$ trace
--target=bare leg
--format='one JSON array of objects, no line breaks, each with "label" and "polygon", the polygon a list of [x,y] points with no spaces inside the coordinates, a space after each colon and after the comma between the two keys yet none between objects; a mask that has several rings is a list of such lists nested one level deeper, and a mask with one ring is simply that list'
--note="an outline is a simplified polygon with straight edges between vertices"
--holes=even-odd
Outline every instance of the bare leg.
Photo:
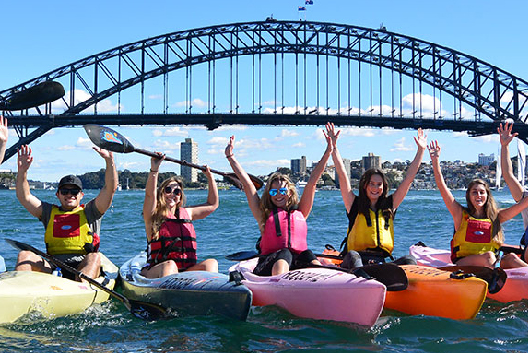
[{"label": "bare leg", "polygon": [[528,267],[528,264],[526,263],[517,256],[514,254],[510,253],[505,255],[501,258],[501,267],[505,269],[512,268],[524,267]]},{"label": "bare leg", "polygon": [[209,258],[189,268],[188,271],[201,271],[218,272],[218,263],[216,259]]},{"label": "bare leg", "polygon": [[495,255],[491,252],[485,252],[487,253],[476,255],[470,255],[463,258],[456,262],[456,266],[483,266],[493,268],[495,264],[497,259]]},{"label": "bare leg", "polygon": [[19,252],[17,260],[17,264],[14,271],[34,271],[48,273],[52,273],[51,265],[46,261],[38,255],[30,251],[23,250]]},{"label": "bare leg", "polygon": [[141,272],[142,275],[148,278],[159,278],[178,273],[178,268],[175,262],[171,260],[168,260],[156,265],[149,269],[143,269]]},{"label": "bare leg", "polygon": [[289,270],[289,266],[288,262],[283,259],[280,259],[276,261],[272,268],[272,276],[273,276],[288,272]]},{"label": "bare leg", "polygon": [[[100,253],[88,253],[79,265],[77,269],[85,275],[93,279],[94,279],[100,276],[101,258]],[[82,280],[84,283],[88,281]]]}]

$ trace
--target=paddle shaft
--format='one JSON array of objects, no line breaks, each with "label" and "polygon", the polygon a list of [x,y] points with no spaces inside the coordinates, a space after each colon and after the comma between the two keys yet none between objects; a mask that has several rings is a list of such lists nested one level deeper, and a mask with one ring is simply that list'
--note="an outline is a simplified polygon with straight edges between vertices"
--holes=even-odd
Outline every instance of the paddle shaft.
[{"label": "paddle shaft", "polygon": [[106,287],[90,277],[85,275],[80,271],[68,265],[52,256],[37,249],[28,244],[24,244],[10,239],[5,240],[20,250],[28,250],[46,259],[50,262],[57,266],[62,268],[69,272],[74,274],[87,281],[91,284],[104,291],[108,293],[117,299],[123,302],[126,307],[130,310],[131,305],[128,299],[122,295]]},{"label": "paddle shaft", "polygon": [[[188,162],[184,160],[178,160],[167,156],[166,155],[165,160],[194,168],[204,171],[206,170],[206,168],[202,166],[192,163]],[[158,158],[160,157],[157,153],[150,151],[142,149],[136,148],[134,148],[134,151],[145,155]],[[210,169],[211,172],[217,174],[227,177],[229,177],[228,173],[212,169]]]}]

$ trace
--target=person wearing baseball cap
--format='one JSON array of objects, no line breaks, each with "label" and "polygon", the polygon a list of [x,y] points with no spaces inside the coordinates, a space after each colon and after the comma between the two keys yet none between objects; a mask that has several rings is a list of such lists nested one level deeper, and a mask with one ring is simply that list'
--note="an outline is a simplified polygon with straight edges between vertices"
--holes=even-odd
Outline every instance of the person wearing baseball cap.
[{"label": "person wearing baseball cap", "polygon": [[[23,145],[18,152],[18,171],[16,185],[16,191],[18,200],[32,215],[40,220],[45,227],[45,240],[47,253],[75,268],[89,277],[94,278],[98,277],[100,273],[101,260],[99,252],[99,233],[102,217],[111,205],[114,194],[118,186],[118,179],[112,152],[96,147],[92,147],[105,161],[106,165],[105,178],[105,184],[97,196],[85,205],[80,203],[84,195],[82,182],[79,177],[71,174],[65,176],[60,179],[56,195],[61,205],[54,205],[44,201],[31,194],[27,176],[28,171],[33,159],[30,146]],[[24,250],[19,252],[15,271],[36,271],[48,273],[52,273],[54,266],[38,255],[30,251]],[[74,279],[74,275],[64,272],[64,276]]]}]

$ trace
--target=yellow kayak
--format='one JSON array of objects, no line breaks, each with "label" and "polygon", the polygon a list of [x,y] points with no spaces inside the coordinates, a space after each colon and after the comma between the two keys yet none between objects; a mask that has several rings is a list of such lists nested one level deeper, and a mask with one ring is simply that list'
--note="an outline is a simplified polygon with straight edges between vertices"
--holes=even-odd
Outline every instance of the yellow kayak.
[{"label": "yellow kayak", "polygon": [[[9,271],[0,273],[0,324],[12,323],[22,316],[31,312],[38,312],[44,317],[51,318],[81,313],[94,303],[100,303],[109,299],[109,294],[89,284],[75,281],[45,273],[29,271]],[[118,269],[106,256],[102,255],[101,263],[105,276],[97,278],[98,282],[104,284],[108,289],[113,289],[118,275]]]}]

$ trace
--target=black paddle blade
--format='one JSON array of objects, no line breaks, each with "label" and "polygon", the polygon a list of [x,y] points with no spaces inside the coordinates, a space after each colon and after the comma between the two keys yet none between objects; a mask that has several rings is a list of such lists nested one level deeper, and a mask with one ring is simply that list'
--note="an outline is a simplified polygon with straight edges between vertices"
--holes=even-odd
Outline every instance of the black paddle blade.
[{"label": "black paddle blade", "polygon": [[130,306],[129,311],[136,317],[143,320],[148,321],[157,321],[157,320],[169,318],[170,316],[166,309],[156,304],[144,302],[140,302],[133,300],[129,300]]},{"label": "black paddle blade", "polygon": [[248,251],[241,251],[236,253],[230,254],[225,256],[226,259],[232,261],[242,261],[250,259],[258,256],[259,254],[255,251],[250,250]]},{"label": "black paddle blade", "polygon": [[50,103],[63,97],[65,93],[64,88],[61,83],[53,81],[46,81],[37,85],[21,91],[14,93],[3,102],[0,102],[0,110],[8,110],[10,111],[27,109],[39,106],[43,104]]},{"label": "black paddle blade", "polygon": [[134,146],[123,136],[117,132],[110,128],[104,126],[92,124],[88,124],[83,126],[84,127],[91,141],[97,146],[103,149],[115,152],[122,153],[127,153],[134,152],[135,150]]},{"label": "black paddle blade", "polygon": [[371,277],[385,285],[388,291],[398,291],[405,290],[408,286],[408,279],[404,269],[392,263],[382,263],[384,264],[367,265],[360,268]]}]

